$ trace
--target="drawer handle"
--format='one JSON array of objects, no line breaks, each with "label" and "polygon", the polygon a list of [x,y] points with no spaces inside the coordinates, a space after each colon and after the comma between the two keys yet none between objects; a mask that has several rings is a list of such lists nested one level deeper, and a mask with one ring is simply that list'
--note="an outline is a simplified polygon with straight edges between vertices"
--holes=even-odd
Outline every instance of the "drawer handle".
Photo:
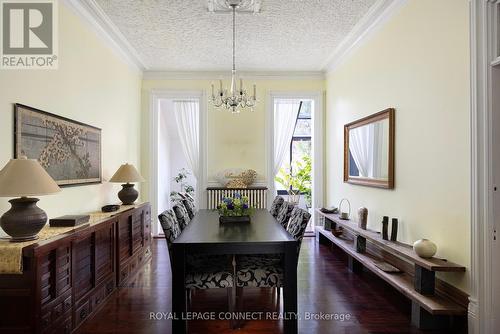
[{"label": "drawer handle", "polygon": [[82,319],[82,320],[86,318],[88,314],[86,309],[82,309],[80,312],[80,319]]}]

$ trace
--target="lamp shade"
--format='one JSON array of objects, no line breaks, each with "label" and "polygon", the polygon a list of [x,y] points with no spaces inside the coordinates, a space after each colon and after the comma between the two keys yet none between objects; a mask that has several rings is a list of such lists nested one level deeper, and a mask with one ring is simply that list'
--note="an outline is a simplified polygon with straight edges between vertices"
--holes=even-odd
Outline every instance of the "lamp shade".
[{"label": "lamp shade", "polygon": [[25,156],[17,159],[11,159],[0,172],[0,197],[19,197],[37,195],[46,195],[56,193],[61,190],[54,180],[52,178],[39,163],[36,159],[27,159]]},{"label": "lamp shade", "polygon": [[123,164],[116,172],[110,180],[110,182],[119,183],[143,182],[145,181],[143,177],[142,177],[134,166],[130,164]]}]

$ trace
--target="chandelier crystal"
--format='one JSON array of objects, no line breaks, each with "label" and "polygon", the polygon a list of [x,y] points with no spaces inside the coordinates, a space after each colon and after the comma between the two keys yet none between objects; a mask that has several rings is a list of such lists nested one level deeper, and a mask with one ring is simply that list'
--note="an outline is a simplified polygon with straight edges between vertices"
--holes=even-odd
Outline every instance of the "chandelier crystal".
[{"label": "chandelier crystal", "polygon": [[230,90],[223,88],[222,80],[219,80],[219,88],[216,95],[213,83],[211,86],[212,88],[211,102],[217,109],[228,110],[235,114],[240,113],[241,110],[248,109],[253,111],[257,101],[256,98],[256,84],[253,85],[253,95],[249,95],[243,85],[243,80],[239,78],[239,88],[237,88],[236,70],[235,61],[235,51],[236,29],[235,24],[236,8],[240,5],[242,0],[226,0],[228,6],[232,8],[233,35],[232,54],[232,62],[231,83]]}]

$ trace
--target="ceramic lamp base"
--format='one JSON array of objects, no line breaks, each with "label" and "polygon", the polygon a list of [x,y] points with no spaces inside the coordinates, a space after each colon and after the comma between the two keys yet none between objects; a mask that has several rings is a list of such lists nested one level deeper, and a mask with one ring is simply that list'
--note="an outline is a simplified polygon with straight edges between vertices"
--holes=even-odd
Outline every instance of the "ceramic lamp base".
[{"label": "ceramic lamp base", "polygon": [[134,188],[134,184],[126,183],[128,184],[122,184],[122,189],[118,194],[119,199],[121,200],[124,205],[132,205],[137,199],[139,195],[138,191]]},{"label": "ceramic lamp base", "polygon": [[11,242],[20,242],[38,239],[38,234],[47,222],[47,214],[35,204],[40,200],[36,198],[30,198],[22,197],[24,198],[13,199],[9,201],[11,204],[12,208],[1,217],[0,227],[1,226],[5,233],[12,237]]}]

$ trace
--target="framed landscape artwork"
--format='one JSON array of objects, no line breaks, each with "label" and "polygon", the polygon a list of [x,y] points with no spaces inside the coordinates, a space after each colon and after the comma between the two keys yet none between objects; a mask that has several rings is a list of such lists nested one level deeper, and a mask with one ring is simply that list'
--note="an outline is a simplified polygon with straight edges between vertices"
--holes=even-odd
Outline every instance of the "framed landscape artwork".
[{"label": "framed landscape artwork", "polygon": [[102,182],[101,165],[101,129],[20,104],[15,104],[15,157],[25,156],[31,159],[37,159],[59,186],[67,186],[98,183]]}]

